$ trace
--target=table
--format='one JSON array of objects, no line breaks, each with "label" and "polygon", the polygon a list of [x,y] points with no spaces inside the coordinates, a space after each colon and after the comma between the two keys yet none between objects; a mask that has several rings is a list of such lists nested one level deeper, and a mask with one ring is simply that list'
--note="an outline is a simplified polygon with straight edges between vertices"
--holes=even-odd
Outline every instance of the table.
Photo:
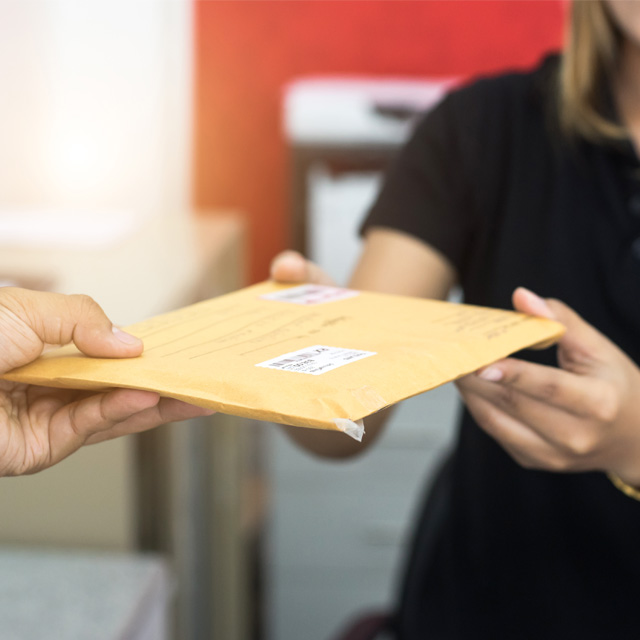
[{"label": "table", "polygon": [[157,557],[118,553],[72,552],[0,547],[0,634],[3,640],[41,640],[45,638],[68,640],[169,640],[169,603],[172,586],[164,560]]}]

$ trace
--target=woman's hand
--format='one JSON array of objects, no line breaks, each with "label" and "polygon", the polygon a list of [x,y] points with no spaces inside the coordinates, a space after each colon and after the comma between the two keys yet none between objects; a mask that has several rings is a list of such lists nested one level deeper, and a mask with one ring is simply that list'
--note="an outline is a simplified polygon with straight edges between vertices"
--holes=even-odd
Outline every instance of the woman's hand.
[{"label": "woman's hand", "polygon": [[270,270],[272,279],[283,284],[306,283],[332,286],[336,286],[332,278],[316,264],[306,259],[299,253],[295,251],[289,250],[279,254],[272,260]]},{"label": "woman's hand", "polygon": [[[55,464],[82,446],[149,429],[164,423],[213,413],[172,399],[160,398],[158,394],[141,390],[119,389],[98,393],[57,389],[0,381],[0,476],[12,476],[37,472]],[[139,339],[115,328],[98,305],[89,297],[37,292],[14,288],[0,288],[0,374],[33,361],[41,354],[47,344],[62,345],[72,341],[81,351],[90,356],[119,358],[140,356],[144,346]]]},{"label": "woman's hand", "polygon": [[457,385],[467,406],[480,426],[500,443],[511,456],[524,467],[562,472],[597,470],[613,472],[630,485],[640,487],[640,370],[623,352],[562,302],[555,300],[544,300],[525,289],[517,289],[514,294],[514,307],[521,312],[554,319],[564,324],[567,330],[558,343],[559,368],[549,367],[510,358],[496,363],[458,381]]}]

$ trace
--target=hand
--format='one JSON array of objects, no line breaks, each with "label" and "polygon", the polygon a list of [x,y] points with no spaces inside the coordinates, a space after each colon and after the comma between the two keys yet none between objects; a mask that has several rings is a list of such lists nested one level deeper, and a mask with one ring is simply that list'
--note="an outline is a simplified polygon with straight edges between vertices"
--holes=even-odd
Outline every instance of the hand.
[{"label": "hand", "polygon": [[[57,389],[0,381],[0,476],[34,473],[58,462],[82,446],[149,429],[164,423],[213,413],[172,399],[161,398],[156,393],[138,390],[118,389],[99,393]],[[0,288],[0,374],[33,361],[41,354],[47,344],[63,345],[71,341],[84,353],[91,356],[120,358],[140,356],[144,345],[139,339],[115,328],[98,305],[89,297],[36,292],[14,288]]]},{"label": "hand", "polygon": [[640,370],[623,352],[562,302],[555,300],[544,300],[524,288],[514,291],[514,307],[521,312],[554,319],[564,324],[567,330],[558,343],[559,369],[510,358],[496,363],[458,381],[457,385],[468,408],[480,426],[490,435],[523,467],[563,472],[598,470],[613,472],[630,485],[640,487]]},{"label": "hand", "polygon": [[276,256],[272,261],[271,266],[271,277],[274,281],[282,283],[306,283],[336,286],[332,278],[317,265],[310,261],[305,259],[300,253],[293,251],[284,251]]}]

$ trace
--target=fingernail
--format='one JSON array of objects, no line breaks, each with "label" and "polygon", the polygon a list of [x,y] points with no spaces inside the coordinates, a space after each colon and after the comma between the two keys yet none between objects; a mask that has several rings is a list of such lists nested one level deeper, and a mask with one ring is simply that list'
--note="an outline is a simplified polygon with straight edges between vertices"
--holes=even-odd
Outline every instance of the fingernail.
[{"label": "fingernail", "polygon": [[487,381],[495,382],[500,381],[503,377],[503,372],[499,368],[493,367],[487,367],[477,372],[478,377]]},{"label": "fingernail", "polygon": [[141,340],[135,336],[132,335],[121,330],[117,327],[113,325],[112,330],[115,337],[121,342],[128,345],[135,345],[141,343]]},{"label": "fingernail", "polygon": [[548,305],[544,299],[539,296],[528,289],[523,287],[519,288],[528,296],[531,303],[534,307],[537,315],[543,316],[552,319],[555,317],[553,313]]}]

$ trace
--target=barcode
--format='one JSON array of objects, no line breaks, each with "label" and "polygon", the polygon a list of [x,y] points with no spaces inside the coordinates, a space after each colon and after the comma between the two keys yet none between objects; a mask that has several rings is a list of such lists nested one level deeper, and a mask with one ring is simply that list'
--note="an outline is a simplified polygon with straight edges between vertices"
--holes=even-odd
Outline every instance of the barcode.
[{"label": "barcode", "polygon": [[310,351],[297,354],[292,354],[292,356],[288,358],[274,362],[271,362],[271,366],[276,367],[283,367],[287,365],[297,363],[303,360],[310,359],[316,357],[320,353],[329,349],[325,348],[319,348],[312,351]]},{"label": "barcode", "polygon": [[278,299],[294,299],[298,298],[302,295],[311,295],[320,293],[324,293],[325,288],[317,287],[308,286],[304,287],[299,287],[292,289],[288,291],[278,292]]},{"label": "barcode", "polygon": [[320,285],[303,285],[293,288],[262,295],[261,298],[269,300],[305,305],[311,305],[322,304],[341,300],[356,296],[358,292],[352,290]]},{"label": "barcode", "polygon": [[306,347],[298,351],[284,354],[274,359],[257,364],[258,367],[315,375],[319,375],[360,359],[375,355],[375,352],[316,345],[317,346]]}]

